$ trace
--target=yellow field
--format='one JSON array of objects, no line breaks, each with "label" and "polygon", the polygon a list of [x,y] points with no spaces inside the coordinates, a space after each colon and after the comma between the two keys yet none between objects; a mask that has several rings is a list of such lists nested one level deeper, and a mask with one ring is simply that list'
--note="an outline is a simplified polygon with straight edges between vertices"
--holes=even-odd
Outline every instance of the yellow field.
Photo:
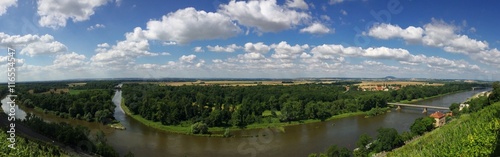
[{"label": "yellow field", "polygon": [[205,81],[199,80],[195,82],[141,82],[138,84],[158,84],[161,86],[175,86],[192,85],[196,85],[205,86],[210,85],[231,86],[246,86],[267,85],[294,85],[312,83],[314,82],[309,81],[293,81],[293,83],[282,83],[282,81]]},{"label": "yellow field", "polygon": [[381,89],[389,89],[387,88],[395,89],[399,89],[399,87],[403,87],[413,85],[432,86],[443,86],[444,84],[437,83],[433,83],[431,84],[427,82],[406,81],[405,81],[362,81],[362,83],[356,84],[355,85],[362,89],[371,90],[381,90],[376,88],[379,86],[383,88]]},{"label": "yellow field", "polygon": [[88,83],[69,83],[68,85],[69,87],[82,86],[86,85]]}]

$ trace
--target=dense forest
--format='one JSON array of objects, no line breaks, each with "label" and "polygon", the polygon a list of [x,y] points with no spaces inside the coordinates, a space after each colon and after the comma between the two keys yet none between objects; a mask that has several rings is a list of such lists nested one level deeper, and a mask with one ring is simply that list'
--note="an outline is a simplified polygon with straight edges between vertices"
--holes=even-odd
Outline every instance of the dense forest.
[{"label": "dense forest", "polygon": [[46,111],[53,111],[57,115],[64,117],[71,117],[88,121],[95,121],[105,123],[109,122],[114,120],[113,113],[115,106],[112,101],[113,94],[113,90],[85,90],[77,94],[62,93],[62,94],[53,93],[35,94],[29,94],[19,95],[19,100],[22,100],[22,105],[33,108],[34,107],[38,107]]},{"label": "dense forest", "polygon": [[70,86],[71,82],[48,82],[26,83],[22,83],[15,86],[18,93],[19,105],[23,105],[32,108],[39,108],[45,112],[50,112],[67,119],[69,117],[89,121],[95,121],[103,123],[108,123],[114,120],[113,113],[115,106],[112,102],[112,98],[114,93],[113,88],[119,83],[116,81],[92,81]]},{"label": "dense forest", "polygon": [[398,90],[386,92],[364,92],[353,90],[346,92],[344,87],[340,85],[314,84],[282,86],[269,86],[263,85],[243,87],[237,86],[162,86],[154,84],[125,84],[122,88],[126,106],[134,113],[147,119],[167,125],[176,125],[182,123],[193,124],[200,121],[211,127],[216,126],[233,126],[244,127],[250,124],[265,121],[275,121],[261,115],[265,111],[271,111],[271,115],[281,122],[292,121],[298,121],[308,119],[319,119],[323,120],[338,114],[361,111],[368,111],[374,108],[382,108],[387,106],[387,102],[392,102],[422,98],[463,90],[469,90],[478,84],[456,83],[448,83],[443,86],[409,86]]},{"label": "dense forest", "polygon": [[118,155],[112,147],[107,144],[104,135],[104,133],[100,132],[97,133],[94,138],[90,138],[90,131],[88,128],[81,126],[73,126],[69,124],[65,123],[50,123],[44,122],[42,118],[35,116],[31,114],[28,114],[25,120],[21,122],[35,131],[46,136],[71,147],[76,148],[80,150],[101,155],[107,157],[114,157]]}]

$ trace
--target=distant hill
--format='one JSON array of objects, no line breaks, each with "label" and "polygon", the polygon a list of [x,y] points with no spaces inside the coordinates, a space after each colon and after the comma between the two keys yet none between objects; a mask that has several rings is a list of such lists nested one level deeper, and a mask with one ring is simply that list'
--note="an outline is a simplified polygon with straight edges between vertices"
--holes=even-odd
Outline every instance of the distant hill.
[{"label": "distant hill", "polygon": [[385,79],[389,79],[392,80],[397,78],[393,76],[392,76],[386,76]]}]

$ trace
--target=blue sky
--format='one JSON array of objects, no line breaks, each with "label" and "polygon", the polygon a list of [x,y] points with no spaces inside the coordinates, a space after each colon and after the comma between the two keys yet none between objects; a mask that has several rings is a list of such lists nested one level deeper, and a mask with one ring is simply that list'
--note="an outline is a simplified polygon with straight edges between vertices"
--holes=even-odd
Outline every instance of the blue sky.
[{"label": "blue sky", "polygon": [[400,77],[500,80],[500,58],[498,30],[500,26],[498,1],[483,1],[479,3],[467,0],[458,1],[372,0],[327,0],[323,1],[301,0],[239,1],[220,0],[150,1],[128,0],[39,0],[35,1],[15,0],[0,1],[0,51],[6,52],[0,57],[1,68],[6,68],[8,46],[17,49],[18,79],[22,81],[45,80],[58,80],[80,78],[110,78],[129,77],[152,78],[170,77],[211,78],[287,78],[310,77],[382,77],[390,75]]}]

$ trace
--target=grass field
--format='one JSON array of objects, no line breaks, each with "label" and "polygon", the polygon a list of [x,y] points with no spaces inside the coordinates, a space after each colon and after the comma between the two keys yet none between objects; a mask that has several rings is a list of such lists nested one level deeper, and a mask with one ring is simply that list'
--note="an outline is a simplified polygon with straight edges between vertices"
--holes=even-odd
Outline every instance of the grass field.
[{"label": "grass field", "polygon": [[69,89],[69,94],[76,95],[84,91],[87,91],[85,90],[75,90],[71,89],[70,91]]}]

